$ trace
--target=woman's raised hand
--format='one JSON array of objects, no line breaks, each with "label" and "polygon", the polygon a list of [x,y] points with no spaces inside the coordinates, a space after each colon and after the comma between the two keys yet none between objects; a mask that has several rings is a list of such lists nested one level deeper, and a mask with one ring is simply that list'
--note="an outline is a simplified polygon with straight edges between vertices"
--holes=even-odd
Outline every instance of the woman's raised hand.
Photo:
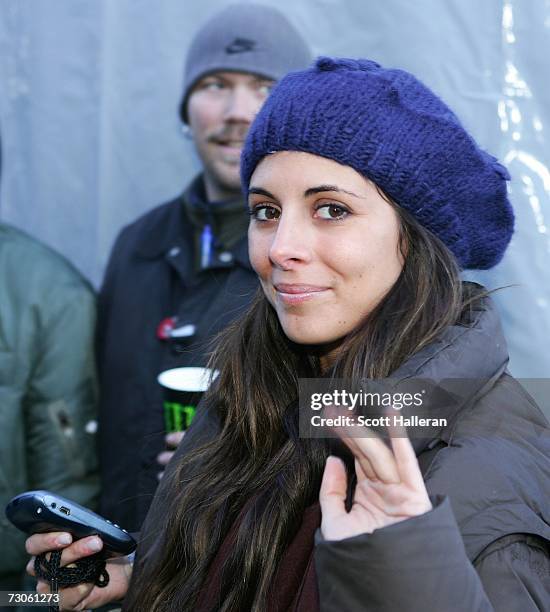
[{"label": "woman's raised hand", "polygon": [[341,435],[342,440],[352,452],[355,458],[355,468],[357,479],[351,510],[347,512],[345,506],[347,491],[347,476],[344,464],[340,459],[332,456],[327,459],[320,491],[320,502],[322,514],[321,532],[326,540],[340,540],[376,530],[424,513],[432,509],[432,507],[413,448],[406,434],[400,433],[401,437],[391,437],[391,451],[379,437],[351,437],[347,435]]},{"label": "woman's raised hand", "polygon": [[[82,583],[71,587],[61,588],[59,592],[62,596],[60,610],[65,611],[94,609],[112,601],[117,601],[123,598],[127,591],[130,578],[132,565],[127,557],[120,557],[107,560],[106,568],[109,575],[109,584],[104,588],[100,588],[91,583]],[[67,566],[79,559],[95,554],[102,548],[103,544],[100,538],[95,535],[72,542],[71,534],[59,532],[32,535],[26,541],[26,550],[32,557],[27,566],[27,573],[34,576],[34,556],[54,550],[62,550],[61,561],[61,566]],[[39,579],[36,590],[40,593],[50,593],[48,582]]]}]

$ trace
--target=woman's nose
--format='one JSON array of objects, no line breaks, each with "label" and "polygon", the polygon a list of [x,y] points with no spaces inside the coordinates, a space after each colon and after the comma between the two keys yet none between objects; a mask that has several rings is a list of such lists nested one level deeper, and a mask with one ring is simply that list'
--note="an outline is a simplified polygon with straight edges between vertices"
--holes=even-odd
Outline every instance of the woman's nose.
[{"label": "woman's nose", "polygon": [[289,217],[285,219],[283,213],[270,247],[269,256],[273,264],[283,269],[287,269],[298,262],[306,263],[311,260],[311,233],[307,227],[298,220]]}]

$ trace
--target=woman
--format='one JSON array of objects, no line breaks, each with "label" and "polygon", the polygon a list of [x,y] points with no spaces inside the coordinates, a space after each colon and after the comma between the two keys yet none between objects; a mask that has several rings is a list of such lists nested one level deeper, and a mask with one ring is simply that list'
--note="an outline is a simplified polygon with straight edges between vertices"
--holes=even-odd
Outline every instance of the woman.
[{"label": "woman", "polygon": [[[287,75],[276,87],[251,127],[242,157],[242,182],[248,193],[250,259],[263,287],[245,318],[222,335],[211,363],[221,373],[163,480],[145,524],[129,588],[130,566],[125,560],[107,564],[113,583],[103,591],[88,585],[66,590],[65,605],[86,608],[125,594],[125,610],[510,610],[548,609],[550,517],[546,500],[550,470],[547,422],[520,386],[506,372],[506,349],[494,309],[481,288],[459,282],[459,268],[488,268],[499,262],[513,232],[513,216],[506,194],[507,170],[478,148],[449,109],[412,75],[367,61],[320,58],[312,69]],[[390,377],[397,379],[468,379],[467,393],[445,411],[448,423],[422,438],[392,437],[391,448],[378,438],[354,436],[348,427],[338,432],[347,450],[330,457],[337,447],[326,440],[300,437],[298,425],[298,378],[343,378],[355,385],[362,380]],[[29,553],[64,547],[52,534],[28,539]],[[65,548],[64,563],[91,553],[84,539]]]}]

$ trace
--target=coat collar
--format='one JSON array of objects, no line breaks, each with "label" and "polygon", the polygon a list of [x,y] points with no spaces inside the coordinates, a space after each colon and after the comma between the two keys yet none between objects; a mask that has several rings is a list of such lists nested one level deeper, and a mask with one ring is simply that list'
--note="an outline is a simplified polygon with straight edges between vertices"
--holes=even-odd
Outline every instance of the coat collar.
[{"label": "coat collar", "polygon": [[183,210],[184,194],[164,205],[154,212],[155,214],[150,216],[149,220],[137,240],[136,251],[139,256],[146,259],[155,259],[163,256],[174,247],[182,247],[187,243],[192,244],[193,230],[191,224],[184,222]]},{"label": "coat collar", "polygon": [[[167,256],[174,249],[185,250],[192,254],[194,235],[194,225],[185,210],[185,203],[189,201],[202,201],[204,192],[202,176],[198,175],[180,196],[164,205],[150,218],[150,222],[138,238],[136,249],[137,254],[144,259],[156,259]],[[248,252],[248,243],[246,235],[232,247],[226,250],[232,253],[234,260],[244,268],[251,270]]]},{"label": "coat collar", "polygon": [[[509,360],[507,348],[496,307],[488,295],[482,299],[469,315],[456,324],[448,327],[431,343],[416,353],[394,372],[391,377],[391,387],[403,389],[413,381],[427,381],[427,392],[422,409],[432,417],[447,418],[447,426],[435,432],[431,438],[415,438],[411,436],[411,441],[417,454],[441,441],[449,444],[457,419],[484,394],[493,387],[496,381],[505,371]],[[403,416],[414,413],[414,409],[402,409]]]},{"label": "coat collar", "polygon": [[[454,378],[489,379],[505,367],[509,359],[506,343],[496,308],[490,297],[486,296],[480,300],[469,316],[463,318],[456,324],[448,327],[432,342],[416,353],[394,372],[392,378],[402,379],[416,376],[437,379]],[[475,283],[464,283],[470,285],[477,285],[477,289],[483,291],[483,288]]]}]

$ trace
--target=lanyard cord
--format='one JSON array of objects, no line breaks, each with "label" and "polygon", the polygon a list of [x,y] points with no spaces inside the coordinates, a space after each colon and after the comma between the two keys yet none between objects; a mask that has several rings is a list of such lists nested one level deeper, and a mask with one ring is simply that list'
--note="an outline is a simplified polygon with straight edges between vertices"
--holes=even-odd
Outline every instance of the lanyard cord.
[{"label": "lanyard cord", "polygon": [[[35,558],[34,567],[36,576],[41,578],[49,582],[52,594],[57,594],[59,587],[65,587],[84,582],[92,582],[98,587],[103,588],[107,586],[109,582],[109,575],[105,567],[106,564],[105,559],[100,558],[96,555],[78,560],[74,562],[75,567],[60,567],[61,553],[63,552],[58,550],[50,553],[50,559],[46,559],[46,553],[42,553]],[[59,605],[51,605],[49,609],[52,612],[59,612]]]}]

